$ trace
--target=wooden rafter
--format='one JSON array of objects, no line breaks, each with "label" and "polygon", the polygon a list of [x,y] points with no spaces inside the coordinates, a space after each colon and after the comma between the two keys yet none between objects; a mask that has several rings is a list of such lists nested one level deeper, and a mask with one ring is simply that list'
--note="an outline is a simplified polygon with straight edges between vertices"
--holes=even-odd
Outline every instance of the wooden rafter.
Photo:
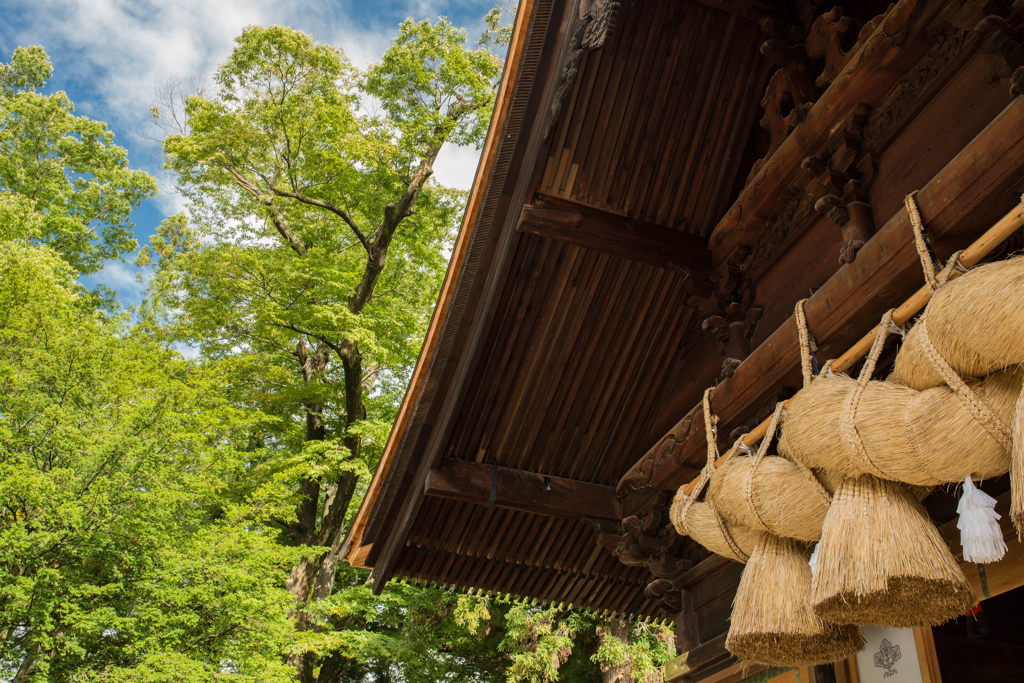
[{"label": "wooden rafter", "polygon": [[447,498],[485,506],[494,494],[492,505],[497,507],[572,519],[619,520],[614,487],[558,477],[551,477],[529,472],[451,458],[443,458],[437,467],[428,473],[424,491],[426,495]]},{"label": "wooden rafter", "polygon": [[517,230],[573,244],[577,246],[667,269],[707,272],[711,270],[711,253],[707,246],[707,241],[699,237],[644,221],[614,214],[573,202],[541,194],[535,194],[531,203],[523,207]]}]

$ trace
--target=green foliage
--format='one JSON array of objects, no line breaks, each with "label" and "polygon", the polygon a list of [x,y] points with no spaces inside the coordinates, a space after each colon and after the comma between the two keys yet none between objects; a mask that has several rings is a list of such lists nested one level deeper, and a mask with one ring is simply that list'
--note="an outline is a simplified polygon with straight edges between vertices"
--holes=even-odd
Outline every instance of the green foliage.
[{"label": "green foliage", "polygon": [[[486,28],[477,44],[483,47],[506,47],[510,45],[515,17],[518,9],[509,0],[510,7],[504,7],[500,4],[491,9],[484,18]],[[503,20],[507,14],[509,21],[503,24]]]},{"label": "green foliage", "polygon": [[477,601],[476,622],[465,620],[467,597],[454,590],[411,585],[403,582],[392,582],[381,596],[373,596],[367,581],[369,572],[344,566],[338,569],[337,590],[330,598],[318,602],[314,609],[318,621],[331,627],[317,633],[307,632],[299,647],[322,654],[343,653],[343,657],[330,664],[344,673],[334,680],[346,681],[383,680],[409,681],[503,681],[507,659],[498,648],[503,634],[500,627],[501,611],[488,609],[486,601]]},{"label": "green foliage", "polygon": [[32,242],[49,245],[83,275],[98,271],[107,259],[117,259],[136,248],[130,214],[142,201],[156,192],[156,182],[149,174],[128,168],[126,151],[113,143],[113,134],[105,124],[73,115],[74,106],[63,91],[46,96],[38,92],[52,73],[52,67],[43,49],[39,46],[16,49],[10,64],[0,64],[0,190],[19,194],[30,201],[41,220]]},{"label": "green foliage", "polygon": [[600,666],[602,670],[612,667],[629,666],[633,680],[637,683],[647,680],[660,667],[676,656],[669,648],[669,643],[674,643],[671,630],[667,626],[639,621],[631,624],[630,642],[625,642],[604,629],[597,652],[592,656],[592,661]]},{"label": "green foliage", "polygon": [[[466,665],[467,630],[437,611],[457,598],[452,594],[431,600],[412,587],[375,598],[349,574],[335,578],[335,567],[353,497],[358,497],[382,451],[405,390],[447,265],[444,251],[451,248],[463,205],[463,195],[431,182],[432,165],[443,143],[480,143],[487,127],[500,64],[488,51],[467,49],[464,34],[445,21],[406,23],[381,63],[360,74],[337,48],[317,44],[308,36],[284,27],[248,27],[236,40],[235,49],[213,77],[218,90],[185,98],[180,116],[158,111],[161,122],[185,122],[165,139],[167,164],[180,178],[179,187],[190,202],[189,214],[166,220],[136,263],[157,266],[147,309],[160,333],[198,348],[204,362],[231,363],[230,401],[274,418],[255,436],[262,452],[259,462],[231,486],[244,494],[274,481],[285,482],[293,509],[271,518],[285,543],[311,547],[292,571],[297,627],[305,636],[289,660],[306,680],[335,681],[345,671],[431,670],[440,681]],[[380,115],[361,113],[371,100],[381,105]]]},{"label": "green foliage", "polygon": [[209,680],[214,672],[227,680],[286,681],[292,675],[279,659],[293,629],[287,615],[292,600],[283,586],[286,568],[295,561],[295,551],[282,548],[259,520],[276,507],[283,490],[245,498],[225,497],[226,481],[249,466],[250,455],[238,447],[262,417],[224,400],[220,368],[186,362],[175,351],[95,312],[73,279],[74,271],[53,249],[29,245],[23,239],[0,241],[0,677],[37,681],[104,680]]},{"label": "green foliage", "polygon": [[586,615],[577,612],[567,611],[557,606],[545,608],[530,605],[526,603],[516,603],[506,614],[507,634],[501,644],[501,649],[509,654],[511,661],[507,675],[509,683],[529,682],[537,683],[561,680],[560,667],[568,661],[573,652],[574,639],[593,624]]},{"label": "green foliage", "polygon": [[407,20],[401,25],[399,35],[378,64],[371,66],[367,72],[363,89],[380,101],[402,149],[415,157],[417,151],[440,145],[446,141],[461,145],[482,143],[489,124],[490,116],[466,116],[469,112],[484,111],[489,113],[494,103],[494,80],[500,75],[501,61],[487,49],[466,50],[467,33],[442,19],[432,25],[429,21],[415,22]]}]

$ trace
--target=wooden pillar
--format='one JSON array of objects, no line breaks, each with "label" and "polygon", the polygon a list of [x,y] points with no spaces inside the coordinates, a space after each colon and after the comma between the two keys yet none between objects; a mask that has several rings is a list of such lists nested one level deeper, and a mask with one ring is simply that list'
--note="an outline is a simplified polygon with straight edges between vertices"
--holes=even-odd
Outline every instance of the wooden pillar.
[{"label": "wooden pillar", "polygon": [[692,589],[681,589],[681,609],[676,618],[675,640],[676,644],[676,653],[681,654],[689,651],[700,644],[697,619],[693,604]]}]

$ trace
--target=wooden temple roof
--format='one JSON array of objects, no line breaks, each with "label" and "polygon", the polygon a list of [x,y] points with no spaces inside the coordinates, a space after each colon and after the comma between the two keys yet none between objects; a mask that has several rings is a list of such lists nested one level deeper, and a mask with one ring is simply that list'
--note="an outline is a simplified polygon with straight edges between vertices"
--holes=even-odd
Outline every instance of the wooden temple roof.
[{"label": "wooden temple roof", "polygon": [[[663,513],[666,496],[700,469],[706,447],[699,401],[705,387],[718,384],[713,407],[723,418],[722,443],[733,429],[755,424],[786,388],[800,385],[792,305],[813,292],[805,310],[824,356],[859,337],[886,307],[919,286],[920,273],[900,210],[903,194],[916,189],[937,250],[951,252],[972,229],[963,218],[973,214],[979,225],[1006,212],[1024,168],[1024,106],[1007,96],[1007,74],[972,27],[986,14],[980,4],[953,0],[901,0],[894,7],[867,1],[836,15],[810,2],[748,2],[733,0],[521,0],[494,116],[446,279],[400,414],[345,546],[345,560],[374,570],[375,591],[393,577],[657,617],[664,605],[650,573],[688,586],[723,567],[674,534]],[[858,225],[850,216],[867,216],[867,243],[842,263]],[[727,619],[728,608],[717,606],[706,619]],[[961,96],[966,83],[982,83],[971,98]]]}]

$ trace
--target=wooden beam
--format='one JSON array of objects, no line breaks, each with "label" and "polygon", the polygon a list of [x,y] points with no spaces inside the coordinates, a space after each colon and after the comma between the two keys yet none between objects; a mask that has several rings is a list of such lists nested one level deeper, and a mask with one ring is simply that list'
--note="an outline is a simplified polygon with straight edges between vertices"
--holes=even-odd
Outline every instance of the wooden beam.
[{"label": "wooden beam", "polygon": [[531,203],[523,207],[518,225],[519,231],[565,242],[581,247],[667,269],[709,272],[712,266],[711,254],[705,239],[648,222],[619,215],[543,194],[535,194]]},{"label": "wooden beam", "polygon": [[712,555],[691,568],[677,578],[673,580],[674,587],[682,589],[691,587],[702,581],[714,573],[729,565],[732,561],[717,555]]},{"label": "wooden beam", "polygon": [[[1011,191],[1024,173],[1024,97],[1015,98],[984,130],[919,191],[916,200],[936,252],[942,258],[963,247],[1007,212],[1018,200]],[[843,266],[808,299],[804,308],[809,326],[818,341],[818,358],[832,358],[844,351],[875,324],[887,308],[898,304],[922,285],[920,262],[914,246],[909,218],[905,210],[900,210],[866,243],[853,263]],[[720,420],[719,433],[727,433],[784,385],[796,386],[800,383],[798,334],[792,316],[771,334],[728,378],[715,387],[710,405]],[[620,497],[629,496],[622,504],[623,515],[629,515],[662,489],[674,489],[690,480],[693,469],[707,457],[703,414],[699,404],[672,429],[672,448],[652,449],[623,476],[618,485]]]},{"label": "wooden beam", "polygon": [[667,683],[671,681],[678,681],[691,676],[731,656],[725,646],[727,634],[723,634],[697,646],[671,660],[664,665],[664,679]]},{"label": "wooden beam", "polygon": [[479,505],[487,504],[492,495],[492,477],[496,474],[493,506],[537,514],[573,519],[619,520],[614,487],[551,476],[446,457],[427,475],[424,491],[426,495],[452,499]]}]

